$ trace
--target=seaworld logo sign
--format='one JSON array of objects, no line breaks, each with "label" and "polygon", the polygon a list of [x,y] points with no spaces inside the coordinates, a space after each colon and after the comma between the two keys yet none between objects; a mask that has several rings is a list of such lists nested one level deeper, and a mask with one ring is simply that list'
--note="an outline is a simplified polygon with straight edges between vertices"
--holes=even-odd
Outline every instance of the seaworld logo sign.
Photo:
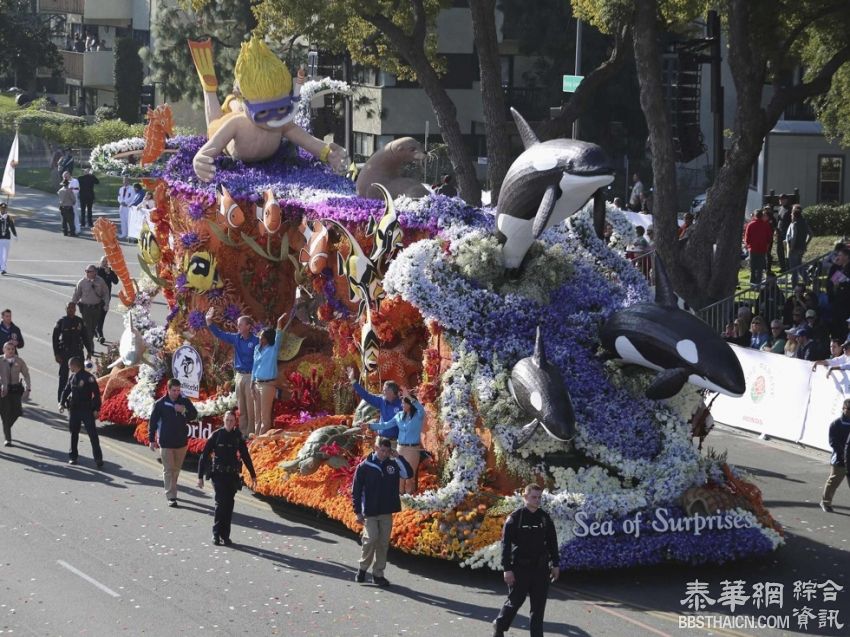
[{"label": "seaworld logo sign", "polygon": [[[643,512],[637,512],[634,517],[625,519],[622,523],[622,533],[639,537],[641,532],[649,527],[653,531],[658,533],[673,532],[689,532],[698,537],[704,531],[720,530],[738,528],[749,528],[754,526],[752,518],[737,511],[720,511],[711,515],[694,514],[688,517],[679,517],[670,514],[667,508],[660,508],[655,511],[653,519],[642,521]],[[587,522],[587,513],[580,511],[575,514],[575,525],[574,534],[578,537],[614,536],[618,533],[613,520]]]}]

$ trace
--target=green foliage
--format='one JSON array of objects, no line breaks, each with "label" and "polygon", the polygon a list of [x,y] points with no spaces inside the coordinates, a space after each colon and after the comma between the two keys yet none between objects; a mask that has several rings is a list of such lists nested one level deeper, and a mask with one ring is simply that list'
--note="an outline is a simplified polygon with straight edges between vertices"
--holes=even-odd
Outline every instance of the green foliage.
[{"label": "green foliage", "polygon": [[118,116],[122,121],[132,124],[139,121],[141,96],[141,90],[144,77],[142,61],[139,55],[140,44],[131,38],[119,38],[116,42],[114,72],[115,104]]},{"label": "green foliage", "polygon": [[165,100],[174,101],[187,98],[196,105],[203,105],[203,92],[189,52],[187,40],[201,40],[209,37],[213,40],[215,69],[219,84],[219,98],[223,97],[232,90],[233,70],[241,45],[251,34],[257,23],[251,8],[257,4],[257,0],[202,0],[194,2],[184,2],[182,7],[160,7],[156,21],[152,26],[152,34],[158,43],[155,50],[145,49],[140,53],[151,69],[149,81],[161,87]]},{"label": "green foliage", "polygon": [[11,76],[16,85],[29,89],[36,75],[36,69],[44,67],[56,71],[61,68],[61,60],[57,47],[50,41],[51,32],[50,25],[46,16],[34,12],[34,3],[29,0],[0,0],[0,25],[2,25],[2,45],[0,45],[0,76]]},{"label": "green foliage", "polygon": [[818,235],[843,235],[847,234],[850,227],[850,204],[836,205],[830,205],[820,204],[805,208],[804,213],[804,217],[808,223],[813,234]]},{"label": "green foliage", "polygon": [[40,135],[42,128],[48,125],[65,125],[81,127],[86,123],[84,118],[51,111],[40,110],[33,108],[24,108],[0,114],[0,130],[13,131],[17,125],[21,134],[31,134]]},{"label": "green foliage", "polygon": [[95,122],[100,122],[117,119],[118,116],[115,107],[112,105],[107,105],[105,104],[98,107],[95,111]]},{"label": "green foliage", "polygon": [[[353,61],[358,64],[377,67],[402,79],[415,79],[415,74],[386,36],[369,21],[370,16],[388,17],[392,23],[409,35],[415,22],[410,2],[399,3],[393,0],[330,0],[319,3],[309,0],[263,0],[253,9],[258,21],[258,32],[275,41],[284,43],[297,33],[324,50],[335,53],[349,52]],[[442,70],[442,64],[436,54],[437,47],[436,18],[441,8],[450,4],[439,0],[423,0],[427,26],[425,51],[429,60],[438,70]]]}]

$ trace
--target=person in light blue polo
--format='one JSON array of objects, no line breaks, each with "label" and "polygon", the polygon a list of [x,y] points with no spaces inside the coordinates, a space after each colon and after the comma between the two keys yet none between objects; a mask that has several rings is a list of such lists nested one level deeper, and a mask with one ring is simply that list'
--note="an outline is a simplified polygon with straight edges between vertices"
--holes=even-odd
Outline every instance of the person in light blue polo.
[{"label": "person in light blue polo", "polygon": [[410,465],[412,469],[410,477],[399,482],[400,493],[414,494],[416,490],[416,478],[418,465],[420,461],[421,445],[421,436],[425,415],[425,409],[409,390],[403,390],[402,395],[402,410],[397,413],[388,421],[369,424],[369,428],[376,431],[384,432],[396,428],[398,432],[398,452]]},{"label": "person in light blue polo", "polygon": [[[399,385],[392,381],[386,381],[383,386],[383,395],[377,395],[369,393],[355,379],[355,372],[353,368],[347,368],[347,374],[354,390],[361,399],[371,406],[379,410],[380,414],[380,422],[389,422],[402,408],[402,403],[399,394]],[[399,431],[397,426],[391,426],[382,432],[383,437],[391,440],[395,446]]]},{"label": "person in light blue polo", "polygon": [[254,407],[256,422],[256,434],[261,435],[270,429],[272,425],[272,409],[277,387],[278,367],[277,369],[278,355],[284,336],[284,327],[286,319],[286,312],[277,319],[277,330],[267,329],[262,332],[253,353],[252,370],[254,394]]},{"label": "person in light blue polo", "polygon": [[233,346],[234,352],[233,366],[235,375],[234,382],[239,414],[239,428],[245,438],[255,433],[256,428],[252,382],[252,372],[255,349],[259,342],[259,338],[252,333],[253,320],[248,316],[240,316],[237,322],[237,332],[225,332],[213,323],[214,313],[214,308],[210,308],[206,315],[206,323],[211,333],[219,339]]}]

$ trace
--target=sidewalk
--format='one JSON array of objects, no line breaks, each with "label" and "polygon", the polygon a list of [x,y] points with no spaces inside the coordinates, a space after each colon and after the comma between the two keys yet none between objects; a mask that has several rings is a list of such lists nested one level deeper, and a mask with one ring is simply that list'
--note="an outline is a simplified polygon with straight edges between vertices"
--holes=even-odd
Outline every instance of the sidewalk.
[{"label": "sidewalk", "polygon": [[[58,199],[56,195],[25,186],[16,186],[16,196],[9,199],[9,208],[13,211],[19,211],[25,213],[30,213],[34,218],[41,215],[58,216],[59,212]],[[95,202],[93,212],[95,217],[104,216],[111,219],[118,219],[118,209],[101,205]]]}]

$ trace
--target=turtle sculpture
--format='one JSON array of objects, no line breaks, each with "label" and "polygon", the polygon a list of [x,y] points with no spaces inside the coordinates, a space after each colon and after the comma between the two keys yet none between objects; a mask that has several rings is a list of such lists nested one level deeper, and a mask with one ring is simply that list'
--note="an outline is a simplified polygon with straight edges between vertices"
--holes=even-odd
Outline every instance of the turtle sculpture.
[{"label": "turtle sculpture", "polygon": [[316,471],[325,463],[337,470],[347,465],[349,461],[345,455],[332,455],[323,450],[335,443],[342,451],[351,453],[356,451],[361,431],[358,427],[348,427],[344,425],[331,425],[317,429],[311,433],[302,446],[294,460],[282,462],[278,465],[286,472],[298,472],[302,475],[310,475]]}]

